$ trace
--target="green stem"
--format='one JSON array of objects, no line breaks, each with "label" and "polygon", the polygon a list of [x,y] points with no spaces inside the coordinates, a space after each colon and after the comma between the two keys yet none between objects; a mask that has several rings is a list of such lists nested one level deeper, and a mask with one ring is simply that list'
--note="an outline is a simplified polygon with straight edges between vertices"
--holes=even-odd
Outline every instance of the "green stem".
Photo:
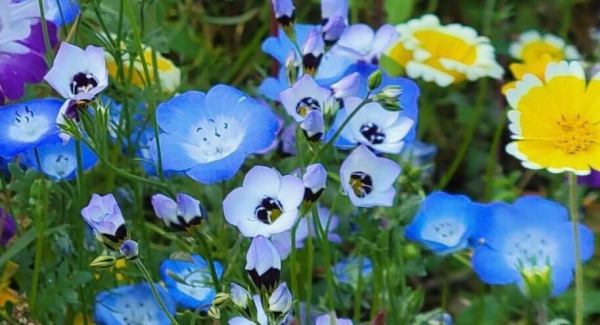
[{"label": "green stem", "polygon": [[562,10],[563,15],[562,18],[561,22],[562,22],[560,31],[560,35],[563,39],[567,38],[572,18],[572,0],[563,0],[564,2],[564,7]]},{"label": "green stem", "polygon": [[349,114],[336,131],[330,140],[317,151],[312,157],[309,163],[310,164],[314,163],[319,160],[322,154],[328,149],[333,146],[335,142],[340,135],[343,130],[348,124],[355,115],[360,111],[362,107],[371,102],[369,98],[370,92],[366,96],[364,100]]},{"label": "green stem", "polygon": [[470,122],[464,135],[463,140],[450,166],[439,182],[438,189],[444,189],[452,179],[460,166],[471,144],[480,122],[483,112],[483,108],[488,91],[488,79],[483,79],[479,82],[477,98],[474,109],[472,113]]},{"label": "green stem", "polygon": [[136,266],[137,266],[144,277],[148,283],[151,289],[153,296],[159,305],[161,309],[169,319],[173,325],[180,325],[177,321],[169,311],[162,299],[156,287],[151,275],[141,260],[141,258],[137,258],[135,261]]},{"label": "green stem", "polygon": [[306,300],[305,298],[306,306],[306,321],[308,325],[311,320],[312,295],[312,283],[314,255],[314,248],[313,237],[315,237],[310,234],[315,230],[311,226],[307,224],[309,235],[307,239],[307,250],[308,256],[307,269],[306,267],[307,272],[306,277],[307,275],[306,284]]},{"label": "green stem", "polygon": [[213,284],[216,292],[219,292],[221,287],[219,278],[214,265],[214,261],[211,249],[206,240],[204,237],[204,234],[200,233],[198,237],[200,242],[203,247],[205,251],[206,257],[209,263],[209,268],[211,275]]},{"label": "green stem", "polygon": [[490,200],[492,195],[493,185],[494,173],[496,169],[496,164],[498,160],[497,155],[505,125],[506,124],[507,116],[505,112],[502,112],[501,116],[493,136],[492,143],[488,155],[486,167],[485,186],[485,191],[484,196],[485,200]]},{"label": "green stem", "polygon": [[[356,325],[360,322],[360,316],[362,299],[363,283],[363,265],[365,257],[363,256],[359,259],[358,270],[358,278],[357,285],[354,298],[353,313],[353,320]],[[360,246],[357,251],[361,251]]]},{"label": "green stem", "polygon": [[[299,219],[294,225],[291,230],[291,239],[290,268],[290,278],[293,296],[297,299],[300,299],[298,283],[296,276],[297,249],[296,248],[296,231],[299,223]],[[301,316],[300,309],[300,304],[296,303],[294,304],[295,314],[299,323],[301,323],[300,314]]]},{"label": "green stem", "polygon": [[583,269],[581,261],[581,254],[578,215],[578,205],[577,182],[577,176],[570,171],[568,175],[569,187],[569,207],[573,231],[574,248],[575,258],[575,307],[574,311],[575,315],[575,325],[583,325],[584,322],[583,307],[584,302],[583,297],[584,286],[583,281]]},{"label": "green stem", "polygon": [[547,325],[548,323],[548,316],[547,303],[544,299],[544,301],[535,302],[536,316],[536,323],[539,325]]},{"label": "green stem", "polygon": [[[34,267],[32,279],[32,283],[30,295],[30,303],[32,310],[36,311],[36,306],[39,281],[41,271],[41,267],[42,259],[44,252],[44,242],[43,229],[36,229],[37,234],[38,233],[36,241],[35,252]],[[42,227],[40,224],[36,224],[36,228]],[[36,216],[37,218],[41,218],[43,216]]]},{"label": "green stem", "polygon": [[147,93],[154,136],[155,138],[157,154],[157,169],[158,175],[161,180],[164,180],[164,177],[162,161],[162,157],[159,134],[160,134],[156,116],[156,101],[154,91],[154,87],[151,81],[150,72],[144,53],[141,37],[141,32],[137,23],[130,1],[125,1],[124,4],[125,4],[124,8],[129,19],[137,51],[141,61],[146,82]]},{"label": "green stem", "polygon": [[43,0],[38,0],[38,4],[40,12],[41,23],[43,35],[44,44],[47,52],[50,56],[52,56],[53,50],[51,45],[50,40],[47,22],[45,18],[45,12]]},{"label": "green stem", "polygon": [[[325,269],[326,282],[327,284],[326,299],[328,310],[335,310],[334,297],[334,283],[333,276],[331,268],[331,244],[328,239],[329,229],[333,214],[333,210],[330,210],[330,216],[327,222],[326,228],[324,230],[321,224],[317,206],[313,204],[312,212],[313,210],[313,222],[316,228],[321,235],[321,245],[323,249]],[[334,204],[339,196],[338,194],[334,200]]]}]

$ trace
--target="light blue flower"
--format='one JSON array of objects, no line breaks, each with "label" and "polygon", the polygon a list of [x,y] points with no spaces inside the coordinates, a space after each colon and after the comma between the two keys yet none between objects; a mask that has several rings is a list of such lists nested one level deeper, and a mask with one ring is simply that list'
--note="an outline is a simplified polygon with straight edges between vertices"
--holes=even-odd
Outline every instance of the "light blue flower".
[{"label": "light blue flower", "polygon": [[45,9],[45,18],[49,21],[53,22],[55,25],[60,26],[73,23],[75,19],[80,12],[80,7],[77,0],[46,0]]},{"label": "light blue flower", "polygon": [[[157,325],[165,325],[170,324],[168,317],[164,313],[157,302],[154,298],[149,284],[145,283],[141,283],[135,285],[121,286],[108,291],[101,292],[96,297],[96,301],[94,313],[94,320],[97,325],[119,325],[134,324]],[[176,310],[175,302],[170,298],[165,289],[158,284],[155,284],[161,298],[170,314],[175,314]]]},{"label": "light blue flower", "polygon": [[[573,229],[568,217],[567,209],[558,203],[536,196],[526,196],[519,199],[512,204],[496,203],[489,205],[490,213],[488,217],[481,219],[477,236],[479,244],[475,248],[472,261],[474,270],[483,281],[489,284],[517,284],[523,293],[532,298],[547,298],[547,295],[556,296],[564,292],[572,281],[575,264],[573,241]],[[581,258],[584,262],[592,257],[594,246],[594,235],[586,225],[579,224]]]},{"label": "light blue flower", "polygon": [[[186,308],[196,310],[208,310],[216,294],[212,280],[208,262],[199,255],[192,255],[190,261],[184,260],[168,259],[162,262],[160,269],[160,274],[162,279],[165,283],[171,298],[180,305]],[[219,262],[214,262],[214,266],[218,277],[220,278],[224,272],[222,266]]]},{"label": "light blue flower", "polygon": [[[300,58],[301,54],[297,52],[296,47],[283,30],[279,28],[277,37],[273,36],[269,37],[262,43],[262,50],[274,58],[281,66],[285,66],[286,61],[290,52],[296,52]],[[320,27],[316,25],[295,24],[294,27],[298,44],[305,44],[309,34],[312,30]]]},{"label": "light blue flower", "polygon": [[[230,86],[218,85],[209,90],[207,94],[195,91],[189,91],[160,104],[157,110],[158,124],[163,132],[160,136],[163,166],[165,171],[182,171],[198,182],[210,184],[226,180],[234,176],[248,155],[256,153],[272,145],[279,130],[279,121],[269,107]],[[156,149],[152,147],[152,156],[157,157]]]},{"label": "light blue flower", "polygon": [[[69,180],[74,179],[77,169],[76,142],[71,140],[63,145],[61,141],[57,141],[39,146],[37,149],[41,166],[38,166],[35,151],[32,149],[28,151],[27,156],[26,165],[33,168],[40,169],[45,174],[55,180]],[[93,151],[84,143],[81,144],[82,152],[82,168],[86,171],[95,166],[98,160]]]},{"label": "light blue flower", "polygon": [[481,205],[477,203],[473,203],[469,198],[463,195],[453,195],[442,192],[434,192],[427,196],[422,203],[420,208],[413,220],[406,228],[406,237],[410,240],[419,242],[437,254],[443,255],[459,251],[466,248],[477,231],[477,222],[479,218],[484,218],[487,210]]},{"label": "light blue flower", "polygon": [[0,107],[1,114],[0,115],[0,156],[9,159],[34,147],[46,143],[52,142],[57,140],[59,130],[55,123],[62,101],[54,99],[39,99]]},{"label": "light blue flower", "polygon": [[[333,324],[342,325],[352,325],[353,323],[351,319],[343,318],[339,318],[335,317],[335,312],[331,312],[333,313],[320,315],[315,321],[315,325],[329,325],[333,323]],[[334,318],[335,320],[331,319]]]},{"label": "light blue flower", "polygon": [[353,287],[357,286],[359,277],[362,274],[363,281],[368,278],[372,274],[373,268],[372,262],[369,258],[365,257],[352,256],[342,260],[335,265],[333,270],[334,276],[339,283],[347,284],[353,286]]}]

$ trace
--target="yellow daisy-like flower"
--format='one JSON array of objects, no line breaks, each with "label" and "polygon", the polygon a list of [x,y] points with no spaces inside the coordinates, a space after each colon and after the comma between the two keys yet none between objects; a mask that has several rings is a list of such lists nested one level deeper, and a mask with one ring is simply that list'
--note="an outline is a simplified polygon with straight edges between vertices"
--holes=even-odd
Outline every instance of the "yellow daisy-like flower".
[{"label": "yellow daisy-like flower", "polygon": [[[166,93],[172,93],[176,91],[180,84],[181,80],[181,73],[179,68],[174,63],[157,52],[156,53],[156,60],[159,79],[162,91]],[[146,82],[145,77],[142,60],[139,56],[136,56],[133,62],[133,68],[132,83],[142,89],[147,84],[151,84],[155,82],[153,61],[152,56],[152,48],[144,45],[144,58],[148,67],[150,78],[150,83]],[[109,53],[105,51],[107,69],[111,77],[116,77],[118,72],[117,64],[114,57]],[[123,65],[126,77],[130,69],[130,57],[129,53],[124,53],[122,57]]]},{"label": "yellow daisy-like flower", "polygon": [[570,45],[566,45],[562,39],[552,34],[541,34],[533,30],[522,33],[517,40],[511,45],[509,51],[512,57],[523,62],[519,63],[512,63],[509,68],[516,80],[505,84],[502,89],[503,95],[510,89],[514,88],[516,81],[521,80],[525,74],[530,73],[536,75],[540,80],[544,80],[544,76],[546,67],[550,62],[557,62],[563,60],[578,60],[580,55],[576,48]]},{"label": "yellow daisy-like flower", "polygon": [[509,126],[514,141],[507,145],[506,151],[522,161],[524,167],[532,169],[545,169],[554,173],[570,171],[580,175],[589,174],[591,169],[600,169],[600,72],[586,85],[584,70],[579,62],[550,62],[545,69],[544,81],[532,74],[526,74],[523,79],[517,82],[515,88],[508,91],[506,97],[512,109],[508,112]]},{"label": "yellow daisy-like flower", "polygon": [[404,69],[410,78],[421,78],[427,81],[434,82],[439,86],[444,87],[467,79],[472,81],[484,77],[502,78],[503,68],[496,62],[494,49],[487,37],[479,36],[473,28],[457,24],[441,25],[439,20],[436,16],[428,14],[420,18],[413,19],[396,27],[400,35],[397,42],[388,49],[384,59]]}]

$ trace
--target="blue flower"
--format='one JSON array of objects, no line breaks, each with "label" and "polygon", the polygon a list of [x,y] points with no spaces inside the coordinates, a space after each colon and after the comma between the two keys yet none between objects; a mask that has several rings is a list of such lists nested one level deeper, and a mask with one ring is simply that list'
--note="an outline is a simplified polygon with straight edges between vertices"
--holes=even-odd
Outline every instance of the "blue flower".
[{"label": "blue flower", "polygon": [[363,279],[368,278],[371,274],[373,270],[373,266],[371,260],[366,257],[352,256],[342,260],[335,265],[333,270],[335,278],[341,283],[350,285],[354,287],[358,284],[358,280],[361,273]]},{"label": "blue flower", "polygon": [[0,156],[8,159],[25,152],[34,147],[42,144],[57,140],[59,130],[55,123],[62,101],[54,99],[43,99],[39,100],[34,100],[16,104],[8,105],[1,107],[0,122]]},{"label": "blue flower", "polygon": [[[196,310],[207,310],[211,305],[216,293],[213,286],[208,262],[198,255],[192,255],[190,260],[184,260],[168,259],[162,262],[160,269],[160,274],[162,279],[165,283],[171,298],[180,305],[186,308]],[[224,272],[222,266],[219,262],[214,262],[214,266],[218,277],[220,278]]]},{"label": "blue flower", "polygon": [[55,25],[60,26],[73,23],[75,19],[80,12],[80,7],[77,0],[46,0],[45,9],[45,18],[49,21],[53,22]]},{"label": "blue flower", "polygon": [[[248,155],[256,153],[272,145],[279,128],[279,121],[270,108],[232,87],[224,85],[217,85],[209,90],[207,94],[195,91],[190,91],[172,98],[158,106],[157,113],[158,123],[163,132],[160,136],[162,153],[163,166],[166,171],[182,171],[198,182],[209,184],[226,180],[234,176]],[[156,151],[152,154],[156,158]]]},{"label": "blue flower", "polygon": [[[281,66],[285,66],[286,60],[291,52],[296,52],[300,58],[302,56],[298,53],[294,44],[282,29],[278,29],[278,37],[272,36],[267,38],[262,44],[262,50],[274,58]],[[314,28],[320,28],[316,25],[295,24],[294,27],[298,44],[305,44],[309,34]]]},{"label": "blue flower", "polygon": [[[28,150],[26,165],[33,168],[40,169],[43,173],[56,180],[70,180],[75,177],[77,169],[76,142],[72,139],[64,145],[59,141],[42,145],[37,148],[41,166],[38,166],[35,150]],[[82,143],[82,162],[84,170],[88,170],[94,166],[97,162],[97,157],[86,144]]]},{"label": "blue flower", "polygon": [[[472,261],[474,270],[483,281],[490,284],[517,284],[523,293],[533,298],[547,298],[547,295],[557,296],[567,289],[572,280],[575,263],[572,226],[569,220],[567,209],[555,202],[536,196],[526,196],[519,199],[512,204],[498,203],[489,205],[490,215],[481,220],[477,236],[481,244],[475,247]],[[594,243],[594,235],[588,227],[579,224],[581,255],[583,261],[588,260],[593,255]]]},{"label": "blue flower", "polygon": [[406,237],[410,240],[420,242],[435,253],[440,255],[452,253],[463,249],[467,247],[477,230],[477,220],[485,216],[486,211],[482,205],[472,202],[468,197],[461,195],[453,195],[442,192],[434,192],[427,197],[422,203],[420,208],[412,222],[406,227]]},{"label": "blue flower", "polygon": [[[148,283],[141,283],[134,285],[117,287],[109,291],[102,292],[97,295],[94,316],[94,321],[99,325],[118,325],[133,324],[162,325],[170,324],[168,317],[164,313],[152,295],[151,289]],[[156,287],[162,300],[165,304],[167,309],[170,314],[175,314],[176,310],[175,302],[171,299],[164,288],[157,284]]]}]

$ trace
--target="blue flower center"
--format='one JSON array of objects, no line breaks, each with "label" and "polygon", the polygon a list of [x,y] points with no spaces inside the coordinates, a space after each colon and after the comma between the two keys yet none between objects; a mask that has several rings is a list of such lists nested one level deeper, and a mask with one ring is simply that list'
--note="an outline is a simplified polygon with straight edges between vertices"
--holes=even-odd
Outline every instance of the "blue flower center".
[{"label": "blue flower center", "polygon": [[31,111],[27,105],[25,108],[15,110],[13,122],[8,128],[8,133],[10,138],[23,142],[32,142],[38,140],[47,130],[50,123],[43,115],[36,116],[32,110]]},{"label": "blue flower center", "polygon": [[552,258],[555,247],[547,238],[545,234],[534,231],[524,231],[513,236],[508,242],[508,246],[506,250],[506,257],[508,258],[510,265],[513,265],[517,270],[522,271],[533,272],[547,269],[547,267],[552,266]]},{"label": "blue flower center", "polygon": [[201,163],[206,163],[221,159],[235,152],[242,143],[245,135],[245,128],[234,118],[222,116],[202,120],[195,129],[196,137],[193,141],[196,145],[189,148],[191,156]]},{"label": "blue flower center", "polygon": [[364,124],[360,127],[360,132],[370,143],[375,145],[383,143],[385,139],[385,133],[383,133],[381,129],[375,124],[371,122]]}]

